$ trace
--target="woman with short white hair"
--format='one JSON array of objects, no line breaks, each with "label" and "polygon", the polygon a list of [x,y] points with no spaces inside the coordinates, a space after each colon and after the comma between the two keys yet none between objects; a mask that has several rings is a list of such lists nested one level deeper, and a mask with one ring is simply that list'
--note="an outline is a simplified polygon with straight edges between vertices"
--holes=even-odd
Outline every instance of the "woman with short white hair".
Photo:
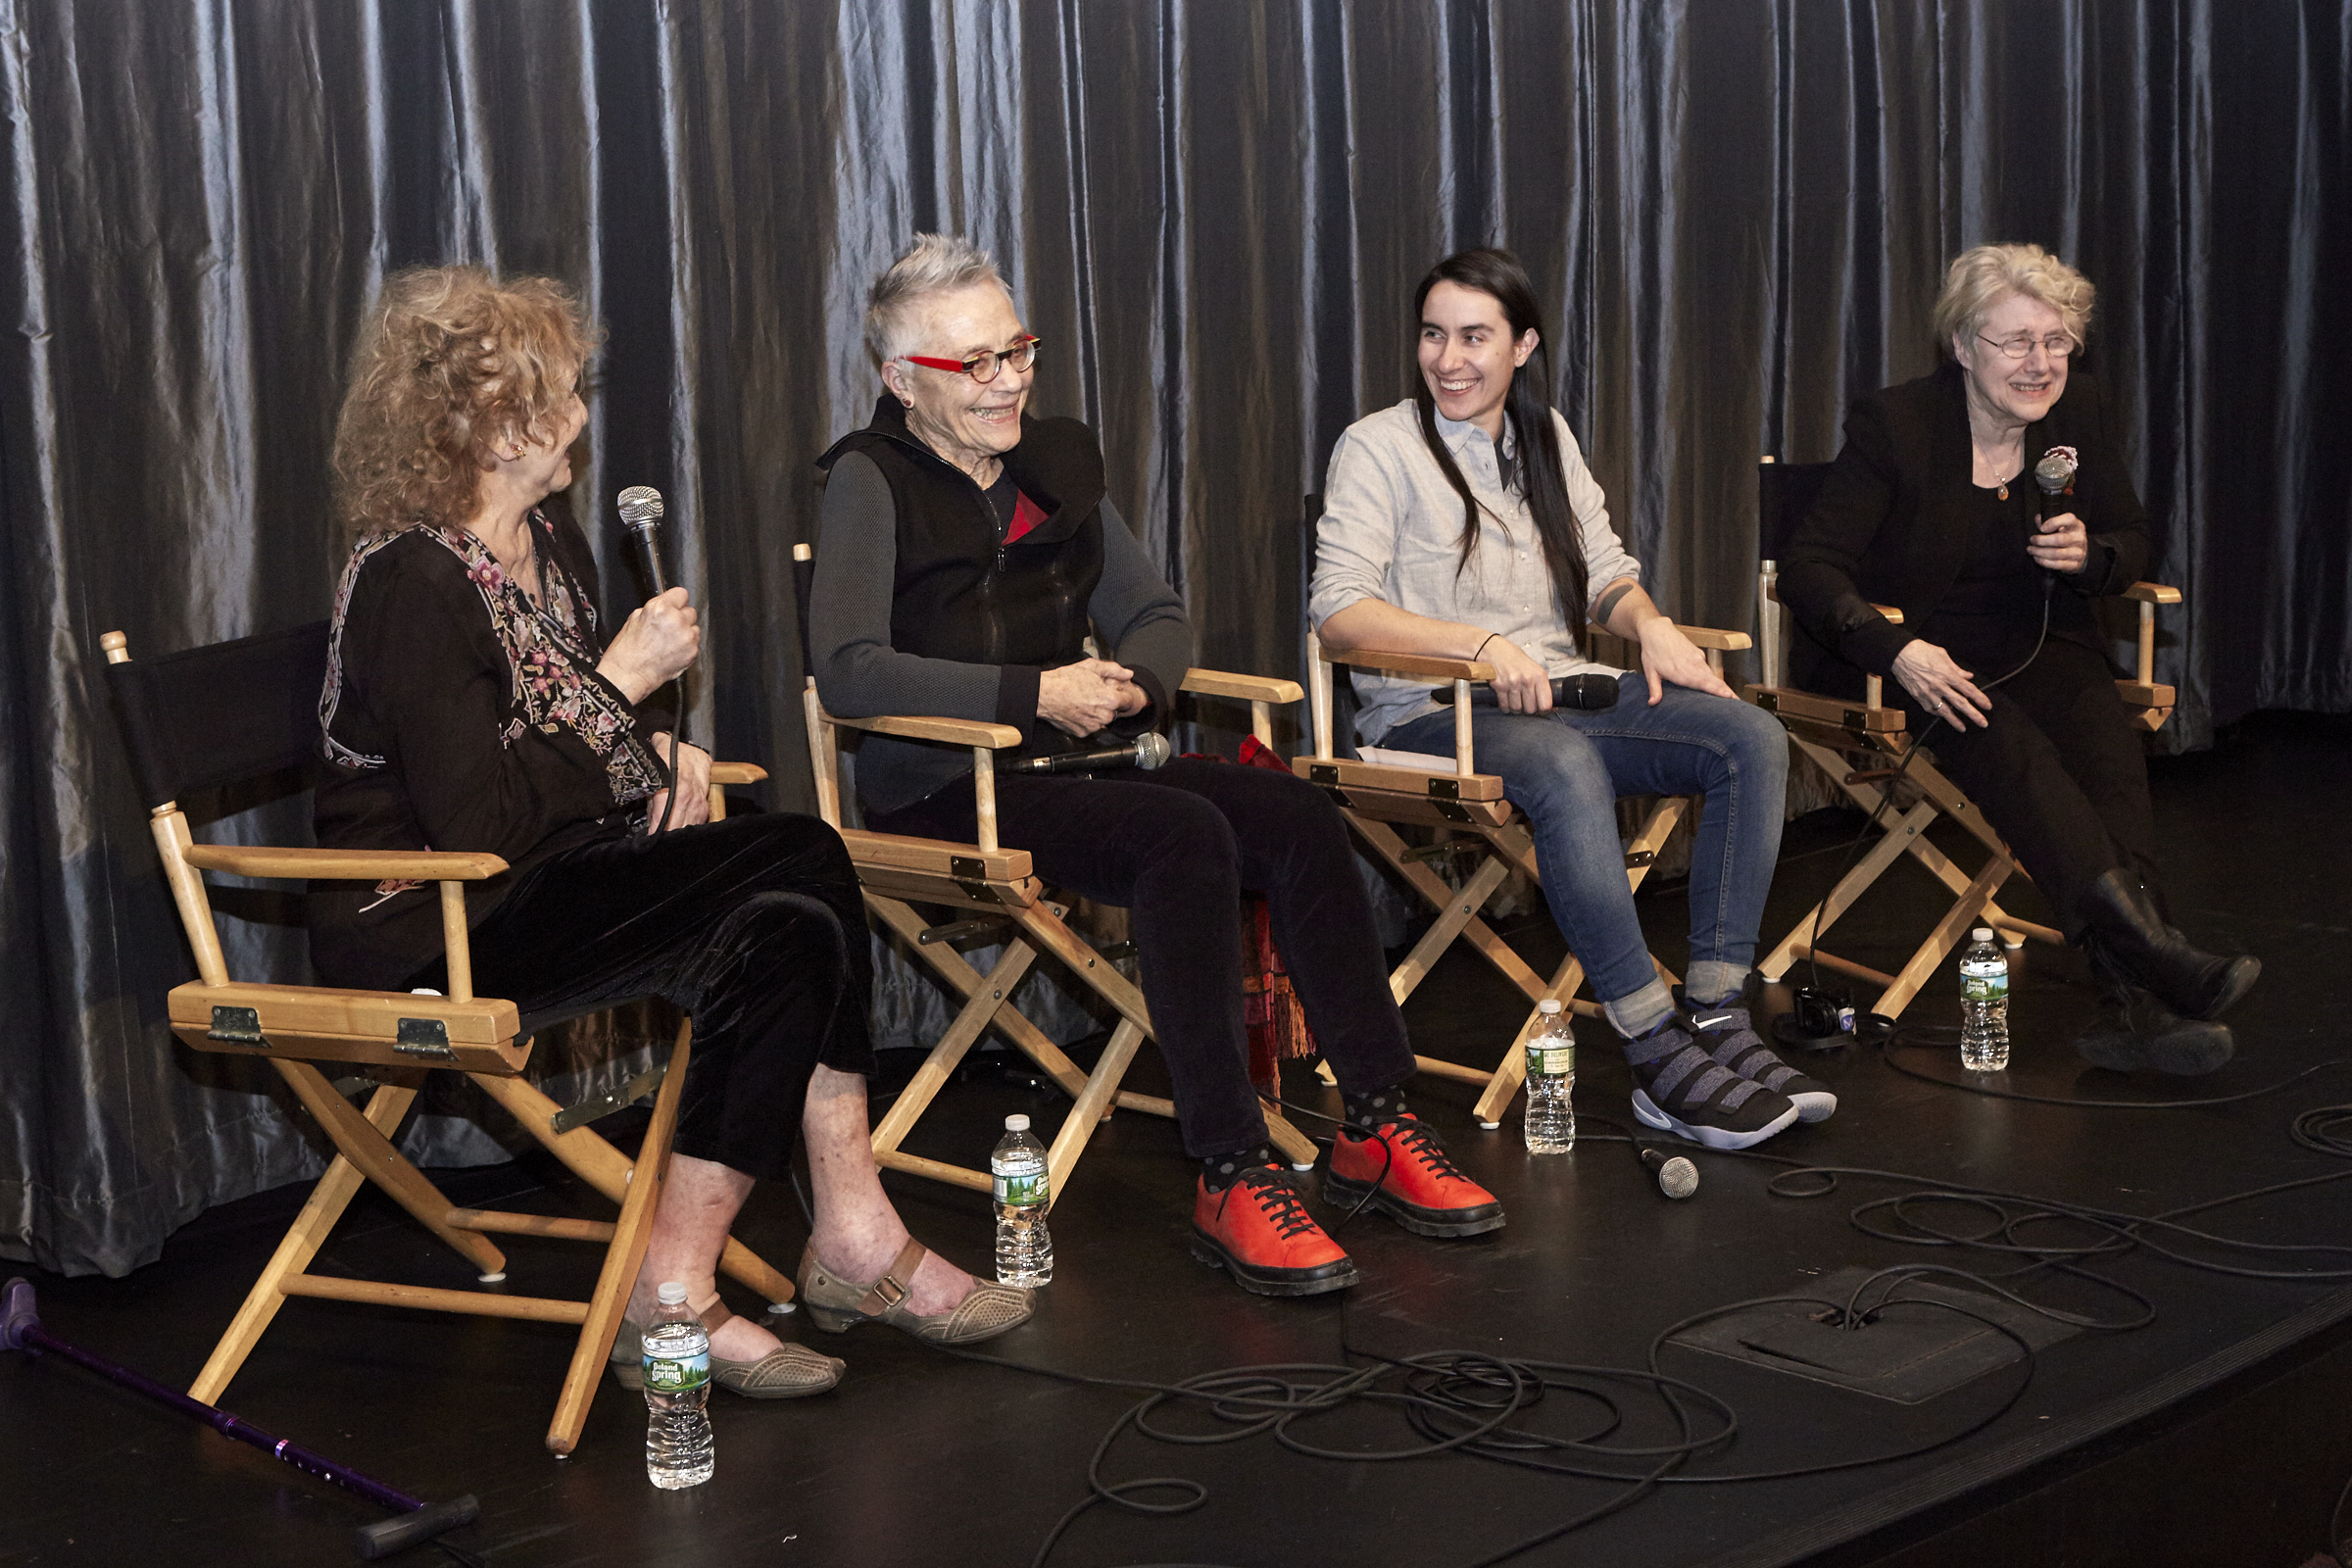
[{"label": "woman with short white hair", "polygon": [[[1848,415],[1845,446],[1785,555],[1779,589],[1800,631],[1790,661],[1794,683],[1838,695],[1860,695],[1867,674],[1893,678],[1908,696],[1913,731],[2003,837],[2112,993],[2119,1016],[2076,1041],[2079,1054],[2099,1066],[2195,1075],[2216,1069],[2234,1054],[2230,1029],[2214,1020],[2252,986],[2259,961],[2202,953],[2169,922],[2155,880],[2155,835],[2142,748],[2121,703],[2089,599],[2119,592],[2144,573],[2151,554],[2148,526],[2096,383],[2072,366],[2088,326],[2095,290],[2082,274],[2034,244],[1987,244],[1955,259],[1931,319],[1945,362],[1933,374],[1862,398]],[[2072,467],[2071,488],[2043,507],[2034,472],[2053,453]],[[1873,605],[1897,606],[1899,626]]]},{"label": "woman with short white hair", "polygon": [[[1111,504],[1097,436],[1078,420],[1026,415],[1038,347],[987,253],[955,235],[921,235],[871,286],[866,333],[884,384],[871,421],[831,448],[810,622],[814,673],[824,705],[843,715],[939,714],[1018,726],[1029,758],[1131,740],[1162,723],[1192,658],[1192,633],[1182,603]],[[1041,879],[1131,910],[1144,992],[1170,1078],[1184,1147],[1198,1163],[1192,1250],[1253,1294],[1305,1297],[1354,1284],[1355,1264],[1309,1215],[1292,1175],[1274,1156],[1248,1065],[1242,985],[1241,890],[1263,892],[1285,965],[1344,1099],[1323,1191],[1334,1202],[1377,1207],[1416,1234],[1454,1238],[1502,1226],[1501,1205],[1454,1166],[1402,1096],[1416,1063],[1384,971],[1369,906],[1342,818],[1320,790],[1283,771],[1185,757],[1155,769],[999,776],[995,787],[1001,843],[1029,852]],[[965,841],[976,831],[969,752],[869,735],[858,750],[858,786],[869,829]]]}]

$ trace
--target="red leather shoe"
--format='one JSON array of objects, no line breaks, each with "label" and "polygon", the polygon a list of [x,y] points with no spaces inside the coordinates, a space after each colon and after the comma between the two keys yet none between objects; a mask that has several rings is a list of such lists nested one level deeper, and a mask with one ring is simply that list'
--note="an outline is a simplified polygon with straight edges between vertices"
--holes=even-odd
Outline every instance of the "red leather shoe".
[{"label": "red leather shoe", "polygon": [[1360,1276],[1350,1258],[1308,1214],[1299,1187],[1287,1170],[1272,1166],[1250,1166],[1222,1191],[1209,1191],[1204,1180],[1198,1183],[1192,1250],[1203,1263],[1226,1269],[1243,1289],[1260,1295],[1291,1297],[1313,1295],[1353,1286]]},{"label": "red leather shoe", "polygon": [[1406,1229],[1422,1236],[1457,1237],[1481,1234],[1501,1228],[1506,1218],[1494,1196],[1459,1172],[1427,1126],[1410,1114],[1381,1123],[1368,1136],[1345,1127],[1335,1140],[1326,1174],[1324,1196],[1332,1204],[1352,1210],[1369,1196],[1369,1206],[1382,1210]]}]

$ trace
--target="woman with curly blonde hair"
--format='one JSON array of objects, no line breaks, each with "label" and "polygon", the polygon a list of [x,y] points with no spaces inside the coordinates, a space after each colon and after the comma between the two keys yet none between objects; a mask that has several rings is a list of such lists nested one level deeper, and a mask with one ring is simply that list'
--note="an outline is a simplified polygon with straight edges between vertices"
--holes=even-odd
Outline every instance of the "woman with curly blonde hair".
[{"label": "woman with curly blonde hair", "polygon": [[[1785,557],[1779,590],[1804,635],[1791,653],[1795,684],[1858,697],[1868,673],[1893,678],[1909,696],[1914,731],[2006,841],[2112,994],[2118,1015],[2076,1041],[2079,1054],[2102,1067],[2191,1075],[2216,1070],[2234,1053],[2230,1031],[2217,1020],[2255,981],[2258,960],[2200,952],[2170,921],[2156,888],[2155,834],[2142,746],[2122,706],[2088,598],[2120,592],[2144,573],[2150,558],[2149,526],[2096,384],[2072,365],[2089,323],[2094,288],[2082,273],[2034,244],[1988,244],[1955,258],[1931,320],[1946,363],[1931,375],[1864,397],[1848,414],[1845,445]],[[2036,474],[2051,458],[2067,472],[2063,492],[2042,505]],[[1879,612],[1881,603],[1901,609],[1899,625]]]},{"label": "woman with curly blonde hair", "polygon": [[[466,888],[475,985],[517,1004],[525,1030],[653,992],[690,1011],[696,1031],[671,1159],[646,1259],[613,1352],[615,1375],[635,1387],[639,1325],[651,1320],[658,1285],[680,1280],[711,1332],[713,1379],[753,1397],[794,1396],[833,1387],[843,1365],[730,1314],[717,1296],[714,1265],[753,1180],[789,1174],[796,1128],[807,1137],[816,1203],[810,1250],[837,1277],[875,1281],[876,1316],[933,1339],[979,1340],[1027,1319],[1025,1294],[974,1280],[912,1243],[877,1182],[866,1126],[868,952],[857,880],[838,835],[815,817],[769,813],[707,822],[708,759],[695,747],[675,747],[677,803],[661,832],[672,724],[657,696],[695,662],[701,634],[685,589],[675,587],[635,610],[608,641],[600,628],[595,562],[576,525],[538,507],[572,478],[569,452],[586,419],[577,385],[597,336],[564,285],[453,266],[392,276],[364,327],[335,442],[337,496],[357,540],[338,588],[320,714],[327,777],[317,792],[317,838],[323,847],[488,851],[508,860],[507,874]],[[390,881],[368,888],[321,883],[310,896],[314,962],[328,983],[380,989],[442,988],[439,901],[427,886]]]}]

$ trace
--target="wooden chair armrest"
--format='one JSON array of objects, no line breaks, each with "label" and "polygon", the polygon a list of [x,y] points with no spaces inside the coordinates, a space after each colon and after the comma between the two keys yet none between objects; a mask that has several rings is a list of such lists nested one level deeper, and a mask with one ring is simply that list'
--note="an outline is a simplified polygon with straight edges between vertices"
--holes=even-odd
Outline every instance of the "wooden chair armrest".
[{"label": "wooden chair armrest", "polygon": [[2177,588],[2153,582],[2133,582],[2123,591],[2120,597],[2153,605],[2176,605],[2182,602],[2182,593]]},{"label": "wooden chair armrest", "polygon": [[1701,649],[1721,652],[1743,651],[1753,647],[1752,639],[1747,633],[1687,624],[1676,622],[1677,626],[1694,646]]},{"label": "wooden chair armrest", "polygon": [[710,771],[710,781],[715,785],[739,785],[763,781],[768,775],[767,770],[757,764],[742,762],[712,761]]},{"label": "wooden chair armrest", "polygon": [[[1904,615],[1899,608],[1887,605],[1875,604],[1871,607],[1884,616],[1890,624],[1899,625],[1904,623]],[[1767,580],[1763,596],[1770,602],[1776,604],[1785,603],[1778,589],[1777,575]]]},{"label": "wooden chair armrest", "polygon": [[936,716],[895,716],[856,718],[827,713],[828,721],[843,727],[893,736],[994,749],[1017,748],[1023,741],[1022,731],[1011,725]]},{"label": "wooden chair armrest", "polygon": [[505,873],[509,864],[497,855],[472,852],[388,851],[193,844],[182,851],[187,863],[198,867],[257,878],[355,880],[478,881]]},{"label": "wooden chair armrest", "polygon": [[1300,701],[1304,694],[1298,683],[1293,680],[1212,670],[1196,667],[1187,670],[1179,690],[1196,694],[1248,701],[1289,704]]},{"label": "wooden chair armrest", "polygon": [[1358,667],[1390,673],[1408,674],[1479,682],[1491,681],[1495,673],[1493,664],[1473,660],[1461,660],[1429,655],[1385,652],[1363,649],[1336,652],[1325,646],[1319,656],[1329,664]]}]

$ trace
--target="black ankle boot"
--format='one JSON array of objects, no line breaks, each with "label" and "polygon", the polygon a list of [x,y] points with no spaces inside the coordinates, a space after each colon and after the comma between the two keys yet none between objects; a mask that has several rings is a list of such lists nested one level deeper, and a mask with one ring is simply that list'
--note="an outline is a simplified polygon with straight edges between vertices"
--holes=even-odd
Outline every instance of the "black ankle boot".
[{"label": "black ankle boot", "polygon": [[2135,986],[2122,985],[2115,988],[2116,1016],[2085,1033],[2074,1043],[2079,1054],[2094,1065],[2121,1072],[2149,1070],[2181,1076],[2199,1076],[2217,1070],[2233,1056],[2233,1037],[2226,1024],[2182,1019],[2149,991]]},{"label": "black ankle boot", "polygon": [[2226,956],[2201,952],[2164,918],[2156,898],[2132,870],[2117,868],[2106,872],[2083,893],[2077,909],[2083,922],[2083,942],[2095,969],[2113,988],[2150,991],[2171,1011],[2195,1020],[2213,1020],[2243,997],[2260,974],[2260,961],[2250,956]]}]

